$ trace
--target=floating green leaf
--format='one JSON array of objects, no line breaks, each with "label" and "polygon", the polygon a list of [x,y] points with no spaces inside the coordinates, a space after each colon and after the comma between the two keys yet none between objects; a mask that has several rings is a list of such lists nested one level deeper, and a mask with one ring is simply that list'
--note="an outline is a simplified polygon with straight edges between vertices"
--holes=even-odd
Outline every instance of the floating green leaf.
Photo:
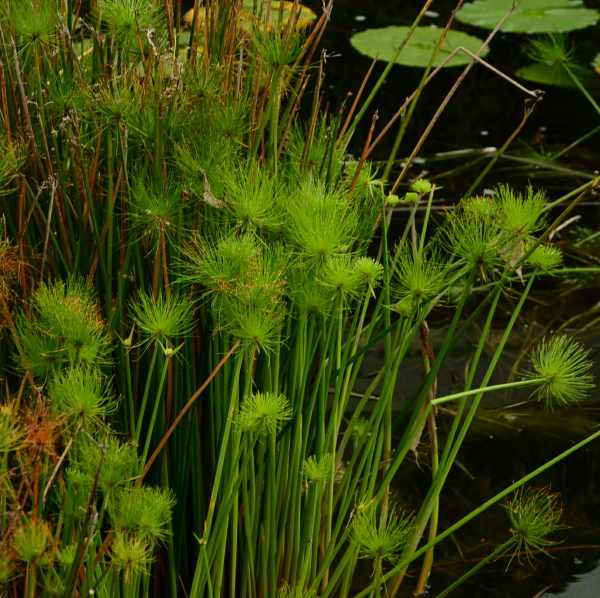
[{"label": "floating green leaf", "polygon": [[[502,27],[503,32],[528,33],[561,32],[574,30],[592,26],[598,21],[600,14],[597,10],[586,8],[581,0],[522,0],[516,2],[516,7],[513,13]],[[488,29],[493,29],[504,16],[513,7],[513,0],[478,0],[464,5],[457,15],[457,19],[462,22]]]},{"label": "floating green leaf", "polygon": [[[356,50],[369,57],[389,62],[394,61],[400,65],[419,67],[426,67],[429,63],[432,55],[436,48],[443,30],[435,26],[416,28],[408,43],[396,57],[397,51],[410,31],[410,27],[396,26],[390,26],[385,28],[369,29],[355,34],[351,39],[351,43]],[[450,30],[434,61],[434,66],[438,66],[444,63],[456,48],[464,47],[473,52],[477,52],[483,43],[480,39],[458,31]],[[471,59],[466,53],[458,51],[445,65],[450,67],[467,64]],[[487,48],[480,55],[484,56],[487,52]]]},{"label": "floating green leaf", "polygon": [[[551,85],[561,87],[576,87],[576,85],[565,69],[559,64],[552,65],[540,63],[533,63],[520,68],[516,71],[516,75],[525,80],[545,85]],[[570,67],[579,80],[589,81],[590,70],[579,66],[574,67]]]},{"label": "floating green leaf", "polygon": [[516,74],[523,79],[537,83],[562,87],[576,87],[575,78],[586,86],[592,85],[591,70],[578,64],[574,58],[574,50],[569,44],[565,34],[551,34],[538,38],[534,38],[530,40],[526,53],[534,62],[517,70]]}]

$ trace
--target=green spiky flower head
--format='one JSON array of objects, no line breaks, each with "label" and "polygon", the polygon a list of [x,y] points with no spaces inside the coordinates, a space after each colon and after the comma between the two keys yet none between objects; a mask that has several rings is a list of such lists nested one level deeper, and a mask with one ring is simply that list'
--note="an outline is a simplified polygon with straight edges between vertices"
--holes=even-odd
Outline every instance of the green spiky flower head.
[{"label": "green spiky flower head", "polygon": [[473,198],[460,203],[458,207],[447,217],[444,229],[444,241],[446,245],[456,258],[464,260],[469,267],[485,276],[493,272],[501,260],[500,251],[502,244],[500,230],[490,208],[492,204],[487,198]]},{"label": "green spiky flower head", "polygon": [[411,185],[411,190],[416,193],[420,195],[429,194],[433,187],[430,181],[423,179],[416,179]]},{"label": "green spiky flower head", "polygon": [[58,19],[55,0],[20,0],[11,3],[9,13],[9,19],[14,28],[19,43],[24,46],[46,46],[54,43],[56,38],[56,30]]},{"label": "green spiky flower head", "polygon": [[36,376],[44,376],[65,366],[85,365],[96,366],[105,359],[110,345],[108,337],[91,289],[78,280],[72,279],[66,282],[59,281],[41,285],[33,294],[31,300],[32,309],[28,316],[22,315],[18,321],[18,330],[22,347],[21,364],[23,368],[29,370]]},{"label": "green spiky flower head", "polygon": [[363,283],[364,283],[371,289],[376,288],[380,283],[383,277],[384,270],[382,264],[371,258],[365,257],[359,257],[354,262],[354,267],[357,274]]},{"label": "green spiky flower head", "polygon": [[[96,14],[110,33],[119,39],[123,47],[130,49],[134,47],[137,35],[142,43],[147,41],[146,35],[160,34],[164,28],[164,17],[161,7],[150,0],[98,0],[96,7]],[[153,44],[157,44],[156,38]]]},{"label": "green spiky flower head", "polygon": [[275,393],[268,392],[249,395],[242,403],[238,417],[238,422],[241,428],[245,432],[251,432],[260,435],[272,435],[277,433],[283,423],[291,419],[292,415],[292,410],[287,399],[284,395]]},{"label": "green spiky flower head", "polygon": [[225,183],[226,205],[238,227],[242,230],[252,230],[256,229],[269,230],[276,230],[282,227],[282,214],[277,199],[281,191],[279,184],[257,165],[235,170],[231,173],[225,173]]},{"label": "green spiky flower head", "polygon": [[142,238],[147,240],[153,248],[157,247],[163,238],[172,243],[179,228],[181,228],[181,216],[184,206],[181,190],[175,186],[161,187],[143,178],[139,178],[134,184],[130,200],[130,211],[129,216],[134,231]]},{"label": "green spiky flower head", "polygon": [[167,295],[160,293],[155,297],[141,291],[131,306],[134,321],[142,336],[144,343],[158,342],[163,344],[175,339],[189,337],[193,329],[193,307],[188,299],[174,293]]},{"label": "green spiky flower head", "polygon": [[142,486],[121,488],[111,497],[108,507],[108,512],[114,527],[119,533],[140,538],[152,545],[157,542],[162,541],[167,537],[172,511],[175,501],[172,493],[168,490]]},{"label": "green spiky flower head", "polygon": [[357,225],[357,219],[355,214],[344,195],[326,190],[323,184],[312,179],[305,179],[291,196],[287,206],[286,228],[289,238],[297,247],[299,252],[310,258],[323,259],[337,254],[344,253],[349,249],[354,238]]},{"label": "green spiky flower head", "polygon": [[84,494],[88,493],[97,475],[98,487],[104,492],[109,494],[114,490],[127,484],[135,477],[139,469],[139,462],[136,448],[133,444],[120,442],[116,437],[109,435],[100,443],[90,438],[81,440],[74,448],[73,465],[67,470],[69,482],[75,486],[74,490],[81,489]]},{"label": "green spiky flower head", "polygon": [[499,212],[499,224],[506,233],[519,239],[523,239],[542,228],[544,224],[544,216],[546,204],[546,197],[542,191],[534,191],[532,187],[528,187],[525,193],[519,193],[507,186],[501,184],[496,191],[497,195],[496,200]]},{"label": "green spiky flower head", "polygon": [[535,348],[531,358],[531,369],[525,376],[531,379],[542,379],[534,394],[538,399],[544,401],[549,408],[556,406],[561,407],[576,403],[586,398],[593,387],[592,363],[589,357],[589,353],[580,343],[565,335],[559,335],[543,341]]},{"label": "green spiky flower head", "polygon": [[394,561],[405,546],[409,538],[412,528],[412,517],[393,509],[384,516],[379,514],[373,504],[359,506],[352,522],[352,541],[359,550],[359,558],[378,559]]},{"label": "green spiky flower head", "polygon": [[562,252],[558,247],[551,245],[538,245],[527,258],[527,263],[535,269],[545,273],[549,273],[562,265]]},{"label": "green spiky flower head", "polygon": [[565,526],[560,523],[563,509],[558,494],[550,491],[546,488],[531,489],[527,488],[520,488],[504,506],[506,512],[510,520],[511,530],[516,547],[514,556],[520,559],[523,554],[530,560],[535,552],[545,552],[545,549],[557,543],[549,538]]},{"label": "green spiky flower head", "polygon": [[115,533],[111,547],[111,552],[112,562],[118,570],[123,572],[125,582],[129,583],[135,574],[139,574],[146,575],[153,560],[151,547],[145,539],[120,533]]},{"label": "green spiky flower head", "polygon": [[307,482],[316,484],[325,482],[331,479],[333,472],[333,463],[334,459],[333,455],[329,453],[325,453],[320,458],[315,455],[310,456],[305,460],[303,468],[304,477],[306,478]]},{"label": "green spiky flower head", "polygon": [[396,298],[398,302],[408,302],[415,308],[432,299],[442,291],[445,281],[445,269],[437,253],[427,253],[415,254],[409,250],[401,250],[395,272],[397,285],[396,290]]},{"label": "green spiky flower head", "polygon": [[357,296],[363,285],[363,278],[356,269],[355,263],[351,256],[347,255],[335,255],[327,258],[324,263],[320,273],[320,281],[323,286],[332,288],[337,293],[349,297]]},{"label": "green spiky flower head", "polygon": [[54,412],[63,416],[73,423],[82,423],[84,427],[95,426],[99,425],[104,417],[114,410],[116,406],[107,393],[105,387],[105,382],[101,374],[97,369],[86,366],[81,366],[69,368],[54,374],[50,381],[48,394]]},{"label": "green spiky flower head", "polygon": [[48,523],[31,517],[16,529],[13,539],[13,547],[20,560],[29,563],[41,557],[45,552],[49,542],[49,532]]}]

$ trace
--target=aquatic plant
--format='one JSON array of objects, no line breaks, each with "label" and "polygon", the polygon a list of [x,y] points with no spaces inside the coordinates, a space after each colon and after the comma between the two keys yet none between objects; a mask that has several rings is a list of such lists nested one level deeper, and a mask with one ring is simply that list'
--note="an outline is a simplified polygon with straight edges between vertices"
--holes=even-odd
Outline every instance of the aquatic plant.
[{"label": "aquatic plant", "polygon": [[[396,158],[419,95],[437,63],[429,58],[441,39],[439,31],[428,32],[427,62],[420,85],[403,106],[394,150],[383,167],[370,157],[378,132],[375,116],[362,152],[349,153],[392,63],[336,115],[325,109],[322,90],[327,56],[316,53],[332,6],[329,1],[318,16],[296,4],[268,2],[198,3],[184,38],[177,3],[146,0],[102,0],[91,12],[73,2],[7,2],[0,46],[0,112],[4,129],[0,142],[0,199],[5,217],[0,245],[0,303],[4,384],[0,411],[0,580],[9,594],[135,596],[317,596],[379,595],[384,585],[393,593],[402,585],[408,564],[422,558],[418,587],[425,585],[433,564],[434,546],[533,477],[598,437],[595,433],[497,494],[444,531],[438,528],[448,480],[483,401],[493,394],[522,389],[556,410],[584,399],[593,384],[588,352],[570,336],[547,337],[531,354],[531,364],[503,382],[497,382],[511,340],[541,277],[563,277],[571,264],[553,240],[557,229],[592,185],[558,198],[533,188],[495,187],[491,196],[465,197],[445,212],[436,212],[441,188],[423,176],[409,182],[407,166],[398,174]],[[512,548],[545,547],[546,532],[514,503]],[[431,483],[422,493],[405,493],[395,483],[426,451]],[[444,379],[460,339],[465,373]],[[399,403],[396,396],[409,370],[418,378]],[[373,578],[360,579],[358,559],[372,560]],[[433,340],[429,324],[438,318],[446,323],[442,338]],[[404,38],[418,37],[425,4]],[[423,368],[408,363],[415,348]],[[425,134],[405,164],[419,153]]]}]

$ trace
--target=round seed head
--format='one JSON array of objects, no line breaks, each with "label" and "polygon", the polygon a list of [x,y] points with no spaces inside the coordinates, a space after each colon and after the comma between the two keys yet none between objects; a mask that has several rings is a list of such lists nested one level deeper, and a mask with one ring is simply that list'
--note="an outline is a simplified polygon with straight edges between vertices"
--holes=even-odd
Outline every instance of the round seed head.
[{"label": "round seed head", "polygon": [[428,301],[440,293],[444,286],[445,280],[444,268],[435,254],[428,255],[424,254],[413,255],[410,251],[404,250],[399,257],[395,271],[397,284],[396,293],[397,301],[410,300],[413,306],[417,306]]},{"label": "round seed head", "polygon": [[62,415],[73,422],[82,422],[84,426],[98,426],[104,417],[115,409],[116,405],[106,393],[103,377],[98,370],[87,366],[69,368],[55,374],[50,381],[48,393],[53,410],[58,414]]},{"label": "round seed head", "polygon": [[258,238],[251,234],[239,235],[234,234],[222,238],[213,243],[197,236],[184,250],[186,261],[183,265],[183,273],[179,280],[186,283],[201,284],[211,294],[228,294],[234,291],[241,281],[248,280],[250,272],[255,272],[263,259],[263,249]]},{"label": "round seed head", "polygon": [[374,288],[378,286],[383,277],[383,265],[369,257],[360,257],[355,260],[354,265],[356,272],[363,282],[371,288]]},{"label": "round seed head", "polygon": [[68,471],[70,480],[77,486],[82,488],[85,494],[92,487],[94,480],[98,474],[98,486],[104,493],[110,493],[115,489],[128,483],[134,478],[139,469],[138,457],[136,447],[132,444],[119,442],[114,436],[108,436],[103,442],[98,443],[90,439],[84,440],[74,448],[74,464]]},{"label": "round seed head", "polygon": [[482,198],[464,202],[453,212],[447,217],[444,229],[445,244],[448,248],[457,258],[465,260],[469,267],[480,271],[484,275],[494,270],[501,260],[500,251],[502,245],[500,231],[495,221],[483,208],[488,204],[488,200]]},{"label": "round seed head", "polygon": [[497,214],[498,210],[498,206],[492,198],[485,196],[475,196],[467,199],[461,202],[460,207],[461,209],[466,215],[473,216],[489,221],[493,219]]},{"label": "round seed head", "polygon": [[562,253],[559,248],[551,245],[539,245],[531,254],[527,259],[528,264],[535,269],[547,273],[559,267],[562,263]]},{"label": "round seed head", "polygon": [[541,191],[535,192],[532,187],[528,187],[527,191],[523,194],[516,192],[507,186],[501,185],[496,189],[499,212],[499,222],[502,229],[510,235],[520,238],[524,238],[537,231],[543,226],[546,201],[545,195]]},{"label": "round seed head", "polygon": [[182,204],[181,190],[175,187],[161,188],[156,188],[144,179],[139,179],[134,183],[130,203],[129,217],[133,228],[140,238],[149,240],[153,247],[157,247],[162,237],[172,242],[175,236],[180,219]]},{"label": "round seed head", "polygon": [[145,343],[159,342],[163,343],[167,341],[179,338],[185,338],[191,335],[194,326],[192,305],[188,299],[177,294],[165,295],[161,293],[155,298],[141,291],[137,299],[131,306],[134,321],[141,333]]},{"label": "round seed head", "polygon": [[260,435],[267,435],[276,434],[284,422],[288,421],[292,418],[293,412],[285,395],[267,392],[249,395],[242,403],[238,417],[238,422],[241,428],[245,432],[251,432]]},{"label": "round seed head", "polygon": [[31,518],[25,521],[15,532],[13,539],[13,547],[20,560],[29,563],[41,557],[44,553],[48,545],[49,537],[49,528],[46,522]]},{"label": "round seed head", "polygon": [[111,547],[111,552],[112,562],[118,570],[122,571],[126,582],[130,582],[134,574],[147,574],[153,559],[151,549],[147,541],[142,538],[129,536],[119,533],[115,533]]},{"label": "round seed head", "polygon": [[320,281],[323,286],[332,288],[337,293],[351,297],[356,296],[359,292],[363,283],[363,279],[358,271],[352,258],[348,255],[335,255],[326,259],[321,270],[320,277]]},{"label": "round seed head", "polygon": [[405,546],[410,536],[412,528],[412,518],[394,509],[390,510],[383,520],[376,508],[371,505],[362,505],[352,520],[352,541],[359,549],[359,558],[380,559],[394,561]]},{"label": "round seed head", "polygon": [[109,338],[105,330],[105,325],[101,318],[91,290],[78,280],[71,280],[65,283],[61,281],[42,285],[33,293],[31,300],[31,312],[27,317],[24,313],[19,319],[17,326],[23,350],[21,365],[37,376],[45,376],[52,372],[65,366],[81,364],[96,366],[105,358],[110,347]]},{"label": "round seed head", "polygon": [[175,502],[173,495],[169,490],[141,486],[143,487],[131,487],[119,489],[109,501],[108,509],[111,520],[115,529],[124,535],[134,536],[144,540],[150,545],[163,540],[167,537],[172,510]]},{"label": "round seed head", "polygon": [[403,202],[408,203],[417,203],[421,200],[421,195],[413,191],[410,191],[405,193],[402,199]]},{"label": "round seed head", "polygon": [[345,196],[326,191],[323,185],[309,179],[303,182],[295,194],[290,198],[287,208],[286,228],[290,239],[307,258],[320,259],[346,252],[352,243],[357,226],[356,215],[351,209]]},{"label": "round seed head", "polygon": [[225,297],[215,309],[219,325],[226,331],[245,345],[254,347],[259,350],[268,351],[272,350],[281,340],[281,329],[283,318],[283,304],[277,303],[270,305],[253,305],[239,300],[235,297]]},{"label": "round seed head", "polygon": [[275,180],[271,178],[257,166],[238,170],[226,177],[225,184],[226,204],[238,226],[243,230],[261,229],[266,230],[275,230],[280,228],[282,224],[282,215],[277,202],[277,196],[281,192]]},{"label": "round seed head", "polygon": [[401,200],[399,196],[395,194],[388,194],[385,200],[386,206],[392,208],[398,206],[401,202]]},{"label": "round seed head", "polygon": [[304,476],[309,483],[322,483],[330,480],[333,474],[333,457],[329,452],[319,457],[315,456],[311,456],[306,459],[304,463],[303,470]]},{"label": "round seed head", "polygon": [[411,190],[416,193],[422,195],[427,194],[431,192],[432,186],[431,182],[425,179],[416,179],[411,185]]},{"label": "round seed head", "polygon": [[534,351],[531,358],[531,371],[525,375],[529,378],[539,378],[543,380],[533,395],[545,402],[547,407],[564,406],[579,402],[587,397],[590,390],[594,387],[592,373],[592,363],[589,357],[589,353],[580,343],[565,335],[559,335],[543,341],[538,346]]},{"label": "round seed head", "polygon": [[524,554],[530,561],[535,551],[545,552],[546,548],[557,543],[548,538],[564,527],[560,522],[563,510],[558,493],[551,492],[546,488],[530,489],[522,488],[503,506],[510,520],[512,534],[516,544],[515,555],[520,559]]}]

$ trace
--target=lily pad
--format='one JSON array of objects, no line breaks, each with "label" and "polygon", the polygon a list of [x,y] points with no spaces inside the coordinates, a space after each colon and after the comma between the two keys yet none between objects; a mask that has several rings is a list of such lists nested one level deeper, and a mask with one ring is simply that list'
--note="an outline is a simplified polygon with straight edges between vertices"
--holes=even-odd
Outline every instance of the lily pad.
[{"label": "lily pad", "polygon": [[[444,30],[435,26],[417,27],[409,41],[396,58],[395,54],[411,29],[403,26],[390,26],[383,28],[369,29],[358,33],[352,36],[351,43],[356,50],[367,56],[388,62],[394,61],[400,65],[426,68]],[[458,31],[450,30],[433,64],[437,66],[441,65],[456,48],[464,47],[476,53],[482,45],[482,40]],[[463,52],[457,52],[445,66],[451,67],[464,65],[470,62],[470,57]],[[482,57],[488,52],[487,48],[481,53]]]},{"label": "lily pad", "polygon": [[[534,63],[521,67],[516,71],[516,75],[525,80],[545,85],[549,85],[567,88],[577,87],[572,79],[566,71],[559,63],[553,65],[541,63]],[[590,70],[579,66],[571,66],[570,68],[579,79],[585,81],[589,78]]]},{"label": "lily pad", "polygon": [[[526,33],[541,33],[564,32],[593,26],[598,21],[600,14],[597,10],[586,8],[581,0],[521,0],[502,28],[503,32]],[[478,0],[474,2],[465,4],[458,13],[457,19],[462,22],[487,29],[493,29],[511,8],[514,0]]]}]

